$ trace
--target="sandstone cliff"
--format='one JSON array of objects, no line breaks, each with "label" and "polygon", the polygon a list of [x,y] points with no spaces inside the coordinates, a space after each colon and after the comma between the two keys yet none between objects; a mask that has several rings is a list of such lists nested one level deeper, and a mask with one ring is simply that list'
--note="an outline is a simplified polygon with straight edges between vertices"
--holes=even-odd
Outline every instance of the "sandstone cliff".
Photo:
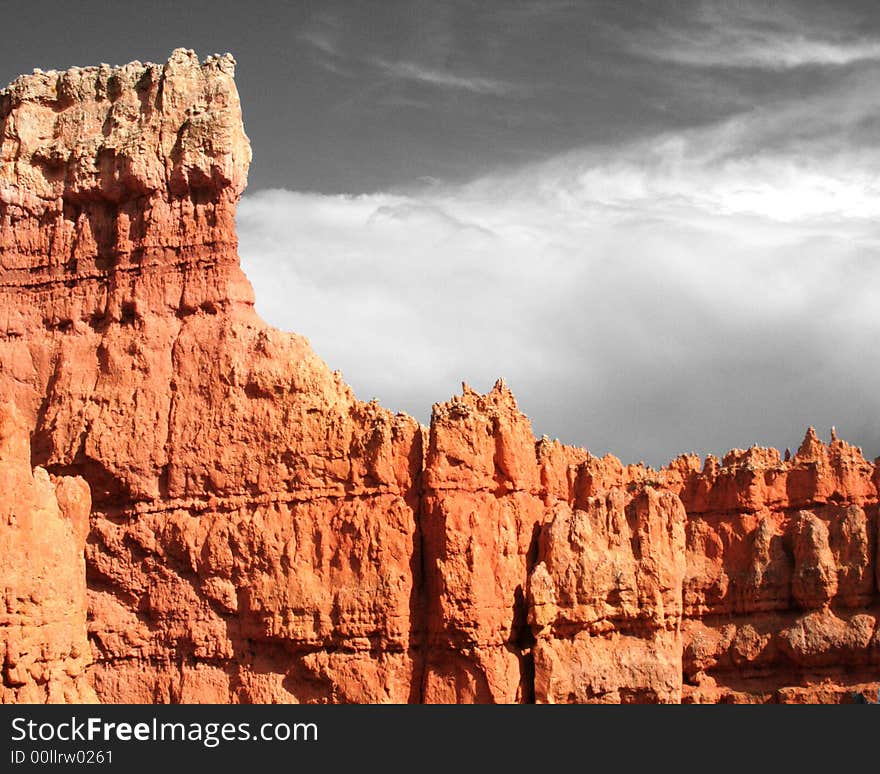
[{"label": "sandstone cliff", "polygon": [[[879,666],[876,470],[851,446],[809,435],[793,460],[757,448],[702,462],[685,456],[659,472],[536,438],[502,382],[485,396],[470,391],[434,408],[430,428],[357,398],[299,336],[271,329],[254,314],[251,289],[238,264],[233,210],[245,184],[250,156],[229,56],[199,60],[180,49],[165,63],[77,69],[21,77],[0,94],[0,398],[12,406],[2,417],[2,585],[5,605],[3,699],[133,702],[515,702],[840,701],[852,691],[876,691]],[[48,568],[46,578],[33,570],[34,556]]]}]

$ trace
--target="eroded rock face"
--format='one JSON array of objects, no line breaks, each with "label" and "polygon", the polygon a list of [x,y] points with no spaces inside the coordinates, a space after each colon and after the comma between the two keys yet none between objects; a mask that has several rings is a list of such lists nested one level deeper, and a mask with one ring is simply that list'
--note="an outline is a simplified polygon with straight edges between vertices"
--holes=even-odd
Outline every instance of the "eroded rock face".
[{"label": "eroded rock face", "polygon": [[250,150],[242,125],[230,56],[199,61],[192,52],[176,51],[166,64],[92,68],[20,78],[0,100],[0,266],[0,383],[13,397],[33,435],[33,460],[55,474],[82,474],[91,488],[93,507],[86,550],[93,685],[102,701],[407,701],[411,698],[418,624],[412,614],[419,581],[417,515],[423,432],[416,421],[361,401],[312,351],[304,338],[270,329],[253,313],[251,288],[238,265],[233,209],[245,184]]},{"label": "eroded rock face", "polygon": [[775,450],[756,449],[730,452],[722,463],[709,458],[702,470],[679,459],[673,467],[681,480],[676,485],[688,514],[687,569],[684,585],[684,699],[691,701],[842,701],[857,691],[876,697],[880,639],[876,635],[878,604],[876,577],[878,511],[875,467],[864,460],[859,450],[834,437],[829,445],[821,443],[811,427],[795,457],[783,461]]},{"label": "eroded rock face", "polygon": [[535,609],[530,621],[537,640],[535,648],[536,700],[555,702],[678,702],[681,697],[681,592],[684,573],[685,512],[677,496],[647,486],[633,494],[624,489],[605,490],[591,497],[579,508],[560,503],[542,532],[539,554],[541,559],[530,579],[530,596]]},{"label": "eroded rock face", "polygon": [[87,636],[85,567],[83,551],[89,526],[90,497],[87,484],[82,478],[52,477],[42,468],[31,469],[28,435],[22,419],[12,404],[0,402],[0,551],[2,570],[0,621],[0,662],[2,666],[1,703],[50,703],[93,702],[97,699],[85,673],[92,659]]},{"label": "eroded rock face", "polygon": [[658,472],[535,437],[503,381],[485,396],[469,390],[434,409],[430,428],[357,398],[299,336],[274,330],[258,319],[236,252],[233,209],[245,185],[250,154],[228,55],[203,61],[180,49],[163,65],[105,66],[22,77],[0,95],[0,393],[11,405],[0,458],[3,557],[43,555],[51,574],[29,576],[14,557],[2,561],[7,616],[3,696],[9,700],[147,702],[517,702],[840,701],[852,691],[876,691],[879,666],[877,469],[837,438],[827,446],[811,431],[793,460],[763,448],[732,452],[723,460],[682,457]]}]

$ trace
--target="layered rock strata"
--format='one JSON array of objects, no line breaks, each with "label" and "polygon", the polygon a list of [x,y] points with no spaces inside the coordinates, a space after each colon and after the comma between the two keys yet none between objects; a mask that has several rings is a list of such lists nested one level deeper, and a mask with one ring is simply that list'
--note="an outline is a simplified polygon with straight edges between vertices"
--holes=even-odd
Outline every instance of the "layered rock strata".
[{"label": "layered rock strata", "polygon": [[33,462],[56,474],[79,473],[90,485],[93,505],[86,553],[93,685],[103,701],[408,701],[413,680],[412,616],[418,569],[416,526],[423,433],[416,421],[356,400],[351,390],[312,353],[305,339],[268,328],[253,313],[251,289],[237,262],[234,214],[250,158],[229,56],[199,61],[191,52],[176,51],[165,65],[131,65],[34,74],[14,82],[0,101],[0,267],[1,383],[24,415],[33,439]]},{"label": "layered rock strata", "polygon": [[687,512],[687,572],[683,586],[685,646],[682,663],[686,698],[695,701],[838,701],[857,691],[876,699],[880,668],[880,645],[877,549],[878,535],[877,468],[864,460],[860,450],[834,437],[828,446],[821,442],[810,428],[798,452],[787,462],[774,450],[758,449],[731,452],[722,462],[710,458],[700,471],[694,459],[681,458],[675,466],[682,476],[678,490]]},{"label": "layered rock strata", "polygon": [[[3,699],[17,701],[200,702],[530,702],[833,701],[876,690],[878,671],[877,470],[854,448],[834,438],[828,447],[810,433],[793,460],[759,449],[732,452],[722,461],[682,457],[660,472],[538,439],[502,381],[486,396],[470,390],[434,409],[430,427],[361,400],[312,351],[304,338],[267,327],[254,312],[251,287],[239,267],[233,216],[251,160],[229,56],[200,60],[180,49],[165,63],[77,69],[21,77],[0,94],[0,398],[10,405],[2,421],[2,586],[5,596]],[[23,555],[48,569],[28,574]]]}]

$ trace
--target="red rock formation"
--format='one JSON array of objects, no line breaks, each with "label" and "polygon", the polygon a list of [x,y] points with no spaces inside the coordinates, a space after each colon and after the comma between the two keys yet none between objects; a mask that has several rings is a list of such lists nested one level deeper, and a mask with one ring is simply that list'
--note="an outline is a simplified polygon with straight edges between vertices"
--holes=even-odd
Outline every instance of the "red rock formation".
[{"label": "red rock formation", "polygon": [[[430,429],[357,398],[299,336],[270,329],[254,314],[251,287],[239,268],[233,219],[250,158],[229,56],[200,61],[179,49],[166,64],[90,68],[22,77],[0,95],[0,393],[13,403],[20,427],[5,418],[0,474],[11,483],[2,492],[2,577],[6,598],[4,698],[16,700],[99,700],[113,702],[515,702],[840,701],[852,691],[876,691],[880,649],[877,625],[877,470],[841,440],[826,446],[811,432],[792,461],[768,450],[733,451],[722,461],[683,456],[659,472],[536,438],[503,382],[485,396],[471,390],[434,409]],[[50,575],[30,574],[15,556],[43,556]]]},{"label": "red rock formation", "polygon": [[544,515],[534,437],[527,419],[519,413],[512,395],[500,381],[491,393],[482,397],[465,386],[463,396],[434,407],[426,456],[421,521],[427,604],[427,658],[423,698],[427,702],[510,702],[530,696],[522,637],[525,631],[525,590],[530,548]]},{"label": "red rock formation", "polygon": [[80,478],[53,478],[42,468],[31,469],[28,434],[14,406],[0,403],[0,556],[2,560],[2,609],[0,613],[0,660],[2,664],[1,703],[36,703],[95,702],[95,693],[85,675],[91,659],[86,626],[86,589],[83,551],[89,526],[90,497],[87,484]]},{"label": "red rock formation", "polygon": [[0,104],[0,310],[0,383],[12,394],[33,433],[33,460],[56,474],[79,473],[90,483],[93,506],[88,544],[89,634],[95,656],[90,676],[102,701],[408,701],[412,693],[419,561],[416,519],[423,436],[417,421],[356,400],[351,390],[312,353],[305,338],[269,329],[253,312],[251,287],[239,268],[233,217],[250,158],[229,56],[199,62],[191,52],[176,51],[165,65],[106,66],[23,77],[4,92]]},{"label": "red rock formation", "polygon": [[731,451],[722,463],[710,458],[702,471],[677,464],[683,474],[678,489],[688,514],[687,573],[684,582],[684,653],[685,701],[841,701],[854,691],[876,696],[880,659],[877,586],[877,535],[878,511],[875,467],[865,461],[859,450],[834,437],[827,447],[810,428],[798,453],[789,461],[782,461],[774,450]]}]

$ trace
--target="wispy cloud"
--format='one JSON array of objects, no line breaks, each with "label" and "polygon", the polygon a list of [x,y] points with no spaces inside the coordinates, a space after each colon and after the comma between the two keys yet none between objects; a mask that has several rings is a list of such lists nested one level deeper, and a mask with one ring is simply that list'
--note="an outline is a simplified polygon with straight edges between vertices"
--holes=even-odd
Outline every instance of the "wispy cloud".
[{"label": "wispy cloud", "polygon": [[336,44],[324,33],[314,29],[310,29],[303,32],[298,36],[300,40],[324,54],[335,57],[340,56],[340,52]]},{"label": "wispy cloud", "polygon": [[390,61],[379,58],[375,58],[370,61],[385,74],[394,78],[446,89],[460,90],[477,94],[508,95],[521,92],[522,86],[502,80],[485,77],[460,75],[446,70],[435,69],[408,61]]},{"label": "wispy cloud", "polygon": [[322,69],[347,79],[358,76],[356,70],[352,67],[343,45],[340,41],[338,31],[330,19],[322,19],[320,26],[314,26],[303,30],[297,36],[297,40],[306,46],[314,63]]},{"label": "wispy cloud", "polygon": [[752,68],[780,71],[807,66],[844,66],[863,62],[880,61],[880,38],[861,36],[856,30],[830,29],[818,19],[813,20],[803,13],[789,12],[787,4],[719,3],[702,1],[691,7],[691,13],[677,24],[659,23],[656,28],[627,35],[630,51],[642,56],[691,66],[706,67]]},{"label": "wispy cloud", "polygon": [[654,48],[640,50],[660,59],[681,64],[706,67],[712,66],[782,70],[806,66],[844,66],[860,62],[880,61],[880,40],[864,40],[841,43],[764,33],[738,34],[734,31],[725,31],[696,40],[669,33],[666,41],[658,43]]},{"label": "wispy cloud", "polygon": [[369,81],[378,75],[387,81],[398,82],[408,82],[441,89],[467,92],[478,95],[512,96],[527,93],[522,85],[499,79],[472,74],[463,74],[406,60],[393,60],[344,50],[334,34],[334,28],[325,24],[323,28],[309,28],[298,34],[298,39],[313,52],[316,63],[325,69],[338,74],[348,76],[352,75],[351,66],[356,65],[361,68],[359,75]]}]

